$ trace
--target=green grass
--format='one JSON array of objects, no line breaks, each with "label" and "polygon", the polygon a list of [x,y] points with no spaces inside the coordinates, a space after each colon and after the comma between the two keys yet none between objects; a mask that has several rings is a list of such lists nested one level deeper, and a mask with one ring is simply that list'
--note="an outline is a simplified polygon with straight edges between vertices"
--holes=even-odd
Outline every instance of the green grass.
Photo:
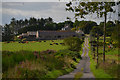
[{"label": "green grass", "polygon": [[93,73],[96,79],[97,78],[112,78],[109,74],[105,73],[106,72],[102,69],[97,68],[96,70],[96,65],[97,65],[93,59],[91,58],[93,57],[91,53],[90,44],[89,42],[89,51],[90,63],[90,68]]},{"label": "green grass", "polygon": [[[67,50],[67,46],[66,46],[59,44],[63,42],[63,40],[54,40],[54,42],[50,41],[52,40],[48,40],[45,42],[35,42],[31,41],[27,43],[20,43],[16,42],[8,43],[2,42],[2,50],[3,56],[2,54],[3,60],[2,58],[3,73],[3,77],[6,78],[34,78],[38,77],[39,78],[43,78],[45,80],[45,78],[56,78],[61,75],[65,74],[72,71],[72,70],[76,68],[75,66],[80,60],[80,52],[82,52],[83,51],[78,52],[74,52],[74,51]],[[46,53],[45,50],[47,50],[50,49],[55,50],[55,53]],[[37,54],[37,59],[34,51],[38,51],[39,57]],[[53,43],[57,43],[60,45],[52,44],[54,45],[49,45]]]},{"label": "green grass", "polygon": [[74,76],[74,80],[78,80],[83,76],[83,72],[77,72]]},{"label": "green grass", "polygon": [[0,73],[0,79],[2,79],[2,73]]},{"label": "green grass", "polygon": [[109,74],[105,73],[103,69],[98,69],[100,68],[96,69],[96,64],[92,59],[90,62],[90,68],[93,73],[96,79],[97,78],[112,78]]},{"label": "green grass", "polygon": [[85,47],[85,51],[84,56],[88,53],[86,52],[87,50]]},{"label": "green grass", "polygon": [[[9,77],[7,78],[32,78],[36,77],[43,78],[56,78],[61,75],[65,74],[73,70],[75,65],[78,63],[72,59],[72,57],[76,57],[77,59],[77,57],[78,56],[74,55],[74,51],[73,53],[70,51],[67,53],[67,57],[64,57],[58,54],[55,56],[56,53],[50,53],[50,54],[48,53],[40,54],[40,57],[36,59],[34,54],[33,53],[29,51],[30,52],[25,51],[14,53],[16,52],[10,52],[4,51],[2,56],[4,57],[2,61],[3,61],[2,65],[3,67],[3,75],[4,73],[3,77],[5,78]],[[66,55],[66,54],[62,54],[65,55]],[[77,60],[79,60],[78,58]],[[73,55],[75,56],[72,56]],[[21,62],[23,63],[20,63]],[[23,75],[24,74],[26,75]]]},{"label": "green grass", "polygon": [[3,51],[2,54],[3,52],[2,57],[2,67],[3,65],[2,70],[3,72],[9,70],[7,69],[13,67],[17,64],[19,64],[19,62],[27,60],[34,60],[35,58],[34,54],[32,53],[34,52],[26,51],[13,52]]},{"label": "green grass", "polygon": [[80,55],[82,55],[83,51],[84,43],[84,41],[81,46],[82,49],[80,51]]},{"label": "green grass", "polygon": [[106,55],[118,55],[118,48],[116,48],[111,50],[107,52],[106,51]]},{"label": "green grass", "polygon": [[46,76],[44,77],[49,78],[55,78],[61,76],[59,75],[63,75],[62,70],[55,70],[48,72]]},{"label": "green grass", "polygon": [[55,80],[55,78],[56,78],[63,75],[68,73],[72,71],[74,69],[72,68],[68,68],[64,70],[54,70],[47,73],[44,78],[46,79],[47,77],[47,80]]},{"label": "green grass", "polygon": [[51,45],[49,44],[56,43],[61,43],[64,41],[62,40],[54,40],[54,42],[50,41],[52,40],[48,40],[45,42],[35,42],[23,43],[25,44],[16,42],[10,43],[4,43],[3,41],[2,46],[2,51],[18,51],[22,50],[31,51],[41,51],[49,49],[56,50],[57,51],[62,49],[66,49],[67,47],[68,46],[64,46],[60,44],[58,45],[55,44]]},{"label": "green grass", "polygon": [[[41,51],[43,52],[38,52],[39,56],[38,58],[35,57],[34,52],[30,51],[16,51],[18,52],[3,51],[3,55],[1,55],[5,58],[2,59],[3,73],[3,77],[6,78],[35,78],[33,77],[43,78],[45,80],[47,78],[56,78],[61,75],[65,74],[72,71],[75,68],[75,64],[76,66],[80,59],[79,57],[78,59],[79,55],[79,51],[78,53],[68,50],[62,50],[62,52],[61,50],[59,54],[59,51],[54,53],[48,53]],[[75,58],[76,58],[76,61],[72,59]],[[24,74],[26,75],[23,75]]]},{"label": "green grass", "polygon": [[[106,49],[105,55],[118,55],[119,53],[118,52],[118,48],[115,48],[111,49],[113,48],[108,48],[108,47],[107,45],[105,49]],[[99,46],[98,51],[99,53],[103,53],[103,46]],[[96,47],[96,49],[97,49],[97,48]]]}]

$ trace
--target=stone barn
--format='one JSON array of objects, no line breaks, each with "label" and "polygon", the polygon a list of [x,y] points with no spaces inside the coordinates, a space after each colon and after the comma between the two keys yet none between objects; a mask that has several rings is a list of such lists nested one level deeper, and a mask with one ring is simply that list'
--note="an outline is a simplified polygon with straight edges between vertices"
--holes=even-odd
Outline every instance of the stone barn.
[{"label": "stone barn", "polygon": [[41,40],[50,40],[63,39],[69,37],[80,37],[76,32],[72,31],[37,31],[36,38],[36,39]]}]

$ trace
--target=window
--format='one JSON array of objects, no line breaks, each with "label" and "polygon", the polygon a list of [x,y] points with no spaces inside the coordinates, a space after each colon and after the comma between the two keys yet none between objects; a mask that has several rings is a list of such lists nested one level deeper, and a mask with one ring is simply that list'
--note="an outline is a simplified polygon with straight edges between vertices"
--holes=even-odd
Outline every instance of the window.
[{"label": "window", "polygon": [[43,36],[38,36],[41,38]]},{"label": "window", "polygon": [[61,38],[61,36],[58,36],[58,38]]},{"label": "window", "polygon": [[76,37],[76,35],[73,35],[73,37]]}]

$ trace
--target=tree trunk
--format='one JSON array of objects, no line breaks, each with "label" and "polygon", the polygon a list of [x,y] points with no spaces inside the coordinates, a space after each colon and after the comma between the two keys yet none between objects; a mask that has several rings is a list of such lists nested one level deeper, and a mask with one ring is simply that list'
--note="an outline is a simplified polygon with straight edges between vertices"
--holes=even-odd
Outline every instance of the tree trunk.
[{"label": "tree trunk", "polygon": [[105,62],[105,46],[106,34],[106,23],[107,17],[107,13],[105,11],[104,16],[105,19],[104,24],[104,39],[103,52],[103,62]]}]

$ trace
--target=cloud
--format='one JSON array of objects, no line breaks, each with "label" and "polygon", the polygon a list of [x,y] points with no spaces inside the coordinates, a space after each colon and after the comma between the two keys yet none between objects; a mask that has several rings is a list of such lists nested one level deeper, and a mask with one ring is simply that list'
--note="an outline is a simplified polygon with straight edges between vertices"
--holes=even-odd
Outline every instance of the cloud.
[{"label": "cloud", "polygon": [[2,2],[69,2],[71,0],[5,0]]},{"label": "cloud", "polygon": [[35,11],[26,11],[22,10],[12,9],[8,8],[7,10],[7,8],[3,8],[3,14],[11,15],[18,16],[39,16],[37,15],[41,12],[37,11],[39,12]]},{"label": "cloud", "polygon": [[[3,15],[7,15],[15,17],[21,17],[22,16],[26,18],[33,17],[39,18],[44,17],[42,18],[52,17],[55,22],[65,21],[67,16],[70,17],[74,16],[75,15],[69,12],[66,12],[65,9],[65,3],[43,3],[39,3],[39,6],[35,7],[37,6],[32,6],[31,9],[28,9],[28,7],[26,8],[18,8],[21,6],[18,7],[17,4],[14,6],[10,4],[14,4],[12,3],[8,3],[6,4],[10,5],[14,7],[3,7],[3,12],[2,13]],[[31,3],[27,3],[29,4],[30,7],[30,4],[33,4]],[[43,6],[43,7],[42,6],[41,4],[45,5]],[[28,6],[29,5],[24,5],[26,6],[24,7]],[[38,7],[41,7],[43,8],[42,9],[40,8]],[[44,7],[45,6],[46,6],[48,7]],[[17,7],[15,7],[16,5]]]},{"label": "cloud", "polygon": [[2,3],[0,3],[0,25],[2,25]]},{"label": "cloud", "polygon": [[[17,19],[23,19],[31,17],[39,18],[43,17],[41,18],[45,18],[52,17],[55,22],[59,22],[67,20],[66,19],[66,17],[69,17],[73,19],[74,22],[73,16],[74,18],[74,13],[69,12],[65,11],[66,3],[64,2],[65,3],[60,2],[62,3],[54,2],[49,3],[47,2],[28,2],[24,3],[18,2],[3,2],[3,9],[2,7],[3,12],[2,10],[3,17],[4,21],[3,19],[3,25],[4,23],[8,23],[9,20],[10,22],[11,17],[15,17]],[[96,16],[95,16],[96,14],[91,15],[93,16],[90,15],[86,16],[86,19],[83,19],[79,18],[79,20],[89,20],[96,21],[98,23],[104,20],[104,18],[99,18],[101,19],[96,18]],[[117,18],[112,14],[111,13],[112,17],[113,18]],[[6,19],[8,20],[5,20]]]},{"label": "cloud", "polygon": [[8,7],[15,6],[22,6],[24,4],[21,2],[3,2],[3,6],[8,6],[6,7],[10,6]]}]

